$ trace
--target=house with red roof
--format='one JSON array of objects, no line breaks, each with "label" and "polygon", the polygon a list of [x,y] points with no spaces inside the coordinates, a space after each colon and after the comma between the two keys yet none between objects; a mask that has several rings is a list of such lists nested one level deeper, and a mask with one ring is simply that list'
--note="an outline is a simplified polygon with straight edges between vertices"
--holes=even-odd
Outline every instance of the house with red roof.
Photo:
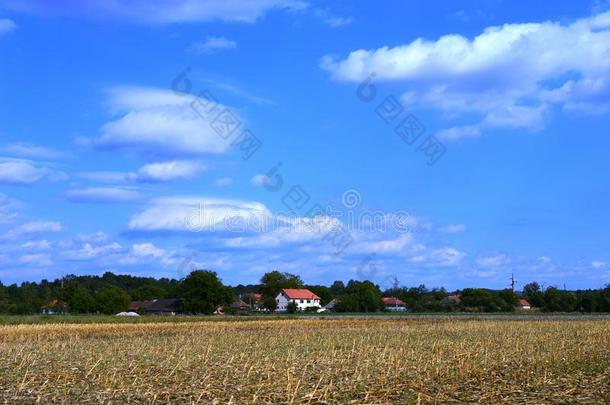
[{"label": "house with red roof", "polygon": [[531,309],[531,305],[530,304],[527,300],[523,299],[520,299],[518,303],[517,308],[521,310],[529,310]]},{"label": "house with red roof", "polygon": [[276,310],[282,312],[287,311],[289,303],[294,302],[297,306],[298,311],[302,311],[312,307],[316,308],[321,308],[320,297],[307,289],[282,289],[276,297],[277,306]]},{"label": "house with red roof", "polygon": [[405,303],[401,300],[397,298],[393,297],[382,297],[382,299],[385,305],[387,310],[394,311],[405,311],[406,307]]}]

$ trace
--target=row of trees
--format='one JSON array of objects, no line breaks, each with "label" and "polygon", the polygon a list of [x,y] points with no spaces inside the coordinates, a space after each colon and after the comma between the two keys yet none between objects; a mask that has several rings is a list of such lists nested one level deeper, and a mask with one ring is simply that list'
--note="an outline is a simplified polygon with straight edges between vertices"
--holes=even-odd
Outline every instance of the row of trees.
[{"label": "row of trees", "polygon": [[257,284],[232,287],[224,285],[215,272],[198,270],[181,280],[163,278],[159,279],[115,274],[108,272],[101,276],[69,276],[53,281],[27,282],[5,286],[0,283],[0,313],[17,314],[38,314],[44,306],[57,299],[68,304],[70,313],[99,313],[112,314],[125,310],[131,301],[171,298],[181,298],[186,313],[212,313],[218,305],[229,306],[239,295],[243,296],[252,293],[263,293],[263,307],[271,311],[276,309],[275,298],[282,288],[308,288],[320,297],[322,306],[337,298],[334,310],[340,312],[376,312],[384,309],[383,296],[400,298],[412,312],[461,311],[502,312],[514,311],[519,299],[524,297],[533,306],[545,311],[610,312],[610,286],[603,289],[570,291],[549,287],[544,289],[536,282],[525,285],[522,293],[516,294],[510,290],[466,289],[451,293],[460,296],[460,301],[446,299],[450,294],[443,288],[428,289],[423,285],[416,287],[402,287],[396,282],[392,288],[383,291],[371,281],[350,280],[347,284],[337,280],[329,286],[319,285],[306,285],[298,275],[273,271],[265,274]]}]

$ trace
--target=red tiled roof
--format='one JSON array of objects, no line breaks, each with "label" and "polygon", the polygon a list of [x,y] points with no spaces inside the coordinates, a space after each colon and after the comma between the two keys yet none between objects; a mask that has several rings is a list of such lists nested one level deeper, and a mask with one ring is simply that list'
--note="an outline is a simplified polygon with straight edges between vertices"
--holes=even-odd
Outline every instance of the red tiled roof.
[{"label": "red tiled roof", "polygon": [[319,299],[321,298],[309,290],[307,289],[283,289],[282,292],[290,299]]},{"label": "red tiled roof", "polygon": [[523,299],[521,299],[520,298],[518,306],[519,305],[520,306],[530,306],[530,304],[527,300]]},{"label": "red tiled roof", "polygon": [[399,299],[394,297],[383,297],[382,299],[386,306],[405,306],[405,303]]}]

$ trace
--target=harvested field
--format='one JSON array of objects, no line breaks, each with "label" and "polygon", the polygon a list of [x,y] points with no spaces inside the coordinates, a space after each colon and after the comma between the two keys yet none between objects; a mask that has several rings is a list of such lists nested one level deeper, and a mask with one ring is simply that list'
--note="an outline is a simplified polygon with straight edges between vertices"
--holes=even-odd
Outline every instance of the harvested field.
[{"label": "harvested field", "polygon": [[244,322],[201,322],[179,323],[0,325],[0,402],[141,403],[275,403],[298,404],[334,403],[380,404],[485,402],[490,403],[610,403],[610,322],[606,320],[543,320],[521,321],[501,320],[300,319],[296,320],[260,320]]}]

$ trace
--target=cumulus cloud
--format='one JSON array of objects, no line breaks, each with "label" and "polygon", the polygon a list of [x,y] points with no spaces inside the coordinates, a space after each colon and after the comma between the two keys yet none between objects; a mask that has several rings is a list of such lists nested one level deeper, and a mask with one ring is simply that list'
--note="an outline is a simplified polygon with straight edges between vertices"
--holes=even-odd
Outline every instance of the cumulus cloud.
[{"label": "cumulus cloud", "polygon": [[0,19],[0,36],[1,36],[15,30],[17,28],[17,24],[13,21],[11,19],[1,18]]},{"label": "cumulus cloud", "polygon": [[503,254],[493,256],[485,257],[481,257],[476,260],[478,266],[487,268],[492,267],[498,267],[503,266],[509,263],[511,261]]},{"label": "cumulus cloud", "polygon": [[596,269],[600,269],[606,267],[607,265],[607,263],[603,261],[593,261],[591,264],[592,267]]},{"label": "cumulus cloud", "polygon": [[67,199],[73,202],[84,203],[122,203],[135,201],[141,198],[140,192],[132,189],[117,187],[91,187],[89,188],[72,189],[66,192]]},{"label": "cumulus cloud", "polygon": [[401,46],[352,51],[344,60],[328,56],[322,58],[322,67],[330,72],[335,79],[359,82],[375,72],[375,80],[403,82],[410,90],[403,95],[403,101],[408,104],[417,103],[438,109],[448,117],[479,116],[479,120],[468,124],[459,124],[441,131],[440,136],[447,139],[478,136],[488,130],[502,128],[517,128],[534,131],[544,128],[549,118],[552,106],[556,105],[565,109],[596,113],[609,111],[610,105],[610,11],[567,24],[552,22],[512,24],[487,28],[472,40],[457,34],[444,35],[435,41],[420,38]]},{"label": "cumulus cloud", "polygon": [[127,255],[120,259],[120,263],[125,264],[138,264],[152,261],[166,265],[171,264],[175,261],[168,252],[163,249],[157,247],[151,243],[142,243],[138,244],[133,244],[130,251]]},{"label": "cumulus cloud", "polygon": [[459,265],[466,256],[466,253],[462,252],[455,248],[449,247],[442,248],[438,248],[428,249],[422,254],[414,256],[409,260],[412,262],[428,266],[451,267]]},{"label": "cumulus cloud", "polygon": [[31,185],[44,179],[51,181],[61,181],[67,179],[67,175],[65,173],[46,167],[40,165],[34,162],[24,160],[12,159],[0,159],[0,184],[19,185]]},{"label": "cumulus cloud", "polygon": [[[161,156],[213,154],[223,153],[230,147],[230,143],[221,137],[215,130],[210,121],[204,118],[191,104],[194,98],[184,94],[177,94],[168,90],[137,87],[116,87],[109,90],[109,105],[112,110],[121,114],[120,118],[104,125],[99,136],[93,140],[93,145],[99,149],[122,150],[132,151],[140,154]],[[225,107],[217,104],[217,112],[222,111]]]},{"label": "cumulus cloud", "polygon": [[237,47],[237,43],[224,37],[208,36],[204,41],[196,42],[190,45],[188,49],[189,52],[203,54],[208,54],[223,50],[235,49]]},{"label": "cumulus cloud", "polygon": [[187,197],[177,196],[154,199],[150,201],[147,207],[130,219],[128,227],[130,231],[157,232],[169,231],[174,232],[227,231],[235,231],[246,230],[248,226],[266,221],[272,215],[262,203],[204,197]]},{"label": "cumulus cloud", "polygon": [[157,162],[144,165],[136,172],[122,172],[104,171],[82,172],[77,174],[79,178],[105,183],[122,183],[126,182],[147,183],[165,183],[174,181],[191,179],[206,169],[205,165],[201,164],[200,162],[188,160],[174,160],[176,161]]},{"label": "cumulus cloud", "polygon": [[152,163],[141,167],[137,173],[130,174],[128,177],[138,182],[148,183],[167,182],[178,180],[190,179],[205,169],[205,166],[197,162],[191,161],[170,161],[168,162]]},{"label": "cumulus cloud", "polygon": [[65,15],[94,18],[109,18],[132,22],[155,24],[166,24],[190,22],[201,22],[218,20],[234,22],[253,23],[271,10],[301,10],[307,8],[307,3],[300,0],[179,0],[172,1],[156,0],[120,0],[110,2],[106,0],[90,0],[86,2],[75,0],[64,1],[60,4],[56,4],[43,0],[6,0],[3,5],[8,8],[17,11],[47,15]]},{"label": "cumulus cloud", "polygon": [[257,187],[263,187],[271,182],[268,176],[262,174],[258,174],[258,175],[253,176],[250,181],[250,185]]}]

